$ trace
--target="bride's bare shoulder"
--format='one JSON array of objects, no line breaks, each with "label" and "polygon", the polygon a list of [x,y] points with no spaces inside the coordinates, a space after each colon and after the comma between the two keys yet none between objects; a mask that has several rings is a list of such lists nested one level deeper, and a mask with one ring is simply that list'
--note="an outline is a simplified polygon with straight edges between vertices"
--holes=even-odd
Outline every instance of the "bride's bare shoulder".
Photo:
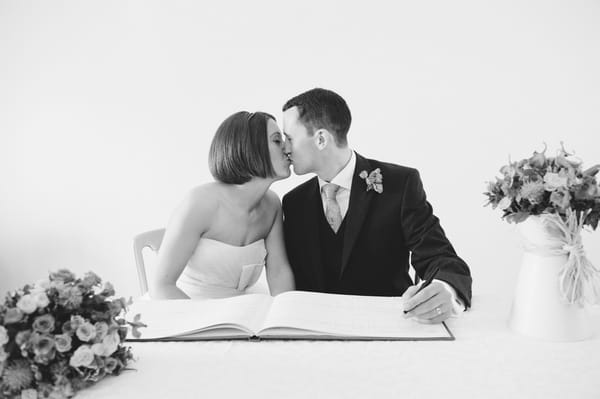
[{"label": "bride's bare shoulder", "polygon": [[270,190],[268,190],[265,195],[265,202],[270,210],[276,211],[281,208],[281,201],[279,197],[274,191]]},{"label": "bride's bare shoulder", "polygon": [[183,202],[184,206],[194,213],[200,213],[213,212],[218,207],[220,198],[223,192],[222,185],[216,182],[208,183],[197,186],[190,189],[184,198]]},{"label": "bride's bare shoulder", "polygon": [[189,190],[188,196],[192,199],[217,200],[223,191],[223,184],[218,182],[211,182],[196,186]]}]

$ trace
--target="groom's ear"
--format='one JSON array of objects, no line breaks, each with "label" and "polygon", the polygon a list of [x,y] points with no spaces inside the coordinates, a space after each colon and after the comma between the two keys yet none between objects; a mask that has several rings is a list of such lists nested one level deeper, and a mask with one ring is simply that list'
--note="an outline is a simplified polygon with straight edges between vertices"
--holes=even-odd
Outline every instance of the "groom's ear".
[{"label": "groom's ear", "polygon": [[325,129],[319,129],[314,133],[313,138],[314,141],[316,146],[320,151],[324,149],[327,145],[330,139],[330,135],[328,133]]}]

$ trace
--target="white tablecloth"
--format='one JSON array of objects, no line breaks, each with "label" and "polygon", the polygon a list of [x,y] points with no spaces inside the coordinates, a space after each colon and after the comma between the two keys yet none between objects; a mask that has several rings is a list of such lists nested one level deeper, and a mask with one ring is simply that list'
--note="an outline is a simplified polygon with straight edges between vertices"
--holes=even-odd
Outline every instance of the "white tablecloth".
[{"label": "white tablecloth", "polygon": [[389,398],[554,398],[567,399],[600,398],[600,309],[592,309],[595,337],[582,342],[556,343],[531,339],[512,333],[506,326],[510,302],[499,298],[474,296],[476,307],[456,319],[447,322],[457,341],[433,342],[263,341],[259,342],[233,341],[170,343],[130,343],[137,360],[130,366],[137,370],[126,371],[117,377],[109,377],[79,394],[78,398],[145,398]]}]

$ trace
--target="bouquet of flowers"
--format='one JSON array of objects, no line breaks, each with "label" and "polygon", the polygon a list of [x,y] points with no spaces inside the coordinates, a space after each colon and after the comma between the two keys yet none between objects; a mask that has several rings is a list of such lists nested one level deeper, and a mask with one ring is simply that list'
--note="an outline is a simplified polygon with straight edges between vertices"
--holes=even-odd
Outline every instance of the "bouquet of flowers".
[{"label": "bouquet of flowers", "polygon": [[139,336],[138,328],[145,326],[140,321],[140,316],[136,315],[132,322],[126,321],[122,316],[130,303],[123,298],[112,298],[115,294],[113,286],[107,282],[102,287],[102,281],[95,273],[89,272],[82,278],[77,278],[71,271],[63,269],[49,275],[47,279],[8,294],[4,303],[0,308],[0,397],[29,399],[42,398],[70,398],[78,391],[109,375],[118,375],[133,358],[130,347],[121,346],[127,335],[129,325],[134,336]]},{"label": "bouquet of flowers", "polygon": [[487,206],[491,204],[494,209],[499,208],[504,212],[503,217],[510,222],[521,222],[530,215],[555,214],[559,216],[566,222],[570,213],[575,213],[575,217],[583,225],[591,226],[595,231],[600,218],[600,189],[595,176],[600,170],[600,165],[596,165],[586,170],[582,169],[580,160],[565,151],[563,145],[555,157],[545,157],[546,148],[539,154],[536,150],[532,157],[516,162],[510,162],[501,168],[502,178],[497,177],[495,182],[488,182],[488,191],[484,193],[488,198]]},{"label": "bouquet of flowers", "polygon": [[585,256],[580,232],[586,225],[596,230],[600,217],[600,188],[595,176],[600,170],[600,164],[584,170],[581,166],[582,162],[566,151],[562,145],[555,157],[545,157],[546,147],[541,153],[535,152],[532,157],[516,162],[510,162],[499,170],[503,176],[488,184],[488,191],[484,193],[488,198],[486,205],[502,209],[505,220],[517,223],[523,221],[532,215],[538,215],[548,235],[542,239],[543,245],[534,244],[525,240],[525,250],[546,256],[567,255],[567,260],[558,277],[560,290],[566,303],[583,305],[587,302],[595,304],[600,302],[600,269],[596,268]]}]

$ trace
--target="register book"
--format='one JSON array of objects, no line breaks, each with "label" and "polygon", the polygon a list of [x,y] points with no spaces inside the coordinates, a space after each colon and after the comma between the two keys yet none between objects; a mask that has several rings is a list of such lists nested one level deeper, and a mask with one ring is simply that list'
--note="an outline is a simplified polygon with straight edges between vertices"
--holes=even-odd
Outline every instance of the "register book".
[{"label": "register book", "polygon": [[127,341],[159,341],[248,339],[252,340],[271,339],[291,339],[368,340],[455,340],[446,324],[423,324],[411,319],[404,319],[401,297],[362,296],[330,294],[300,291],[289,291],[273,297],[267,294],[250,294],[221,299],[191,300],[139,300],[131,305],[128,315],[141,314],[141,321],[148,326],[140,329],[141,337],[130,337]]}]

